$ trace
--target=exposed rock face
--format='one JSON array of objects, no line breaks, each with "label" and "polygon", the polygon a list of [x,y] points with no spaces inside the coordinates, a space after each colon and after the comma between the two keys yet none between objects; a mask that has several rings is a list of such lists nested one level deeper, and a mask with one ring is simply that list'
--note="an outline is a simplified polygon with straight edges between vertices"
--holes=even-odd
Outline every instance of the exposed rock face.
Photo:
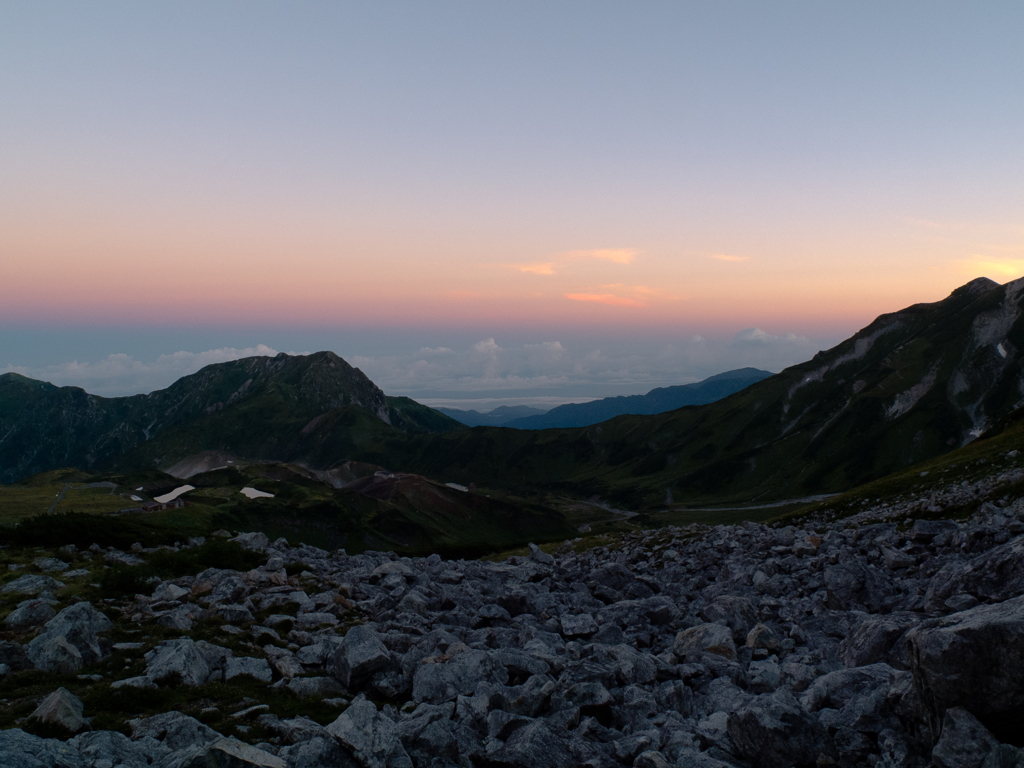
[{"label": "exposed rock face", "polygon": [[[987,768],[1023,764],[1018,747],[999,743],[1004,722],[1024,705],[1024,594],[1016,594],[1011,564],[1024,541],[1024,501],[1002,509],[984,508],[970,521],[929,521],[927,525],[809,521],[801,527],[731,526],[674,529],[624,536],[619,546],[574,553],[568,543],[555,557],[535,548],[502,563],[400,557],[377,551],[354,556],[250,538],[265,550],[266,564],[246,573],[215,569],[162,584],[107,612],[157,620],[181,610],[197,617],[238,617],[222,630],[260,641],[227,648],[184,636],[137,649],[146,661],[145,675],[110,681],[117,687],[199,686],[248,676],[245,686],[272,685],[281,694],[350,702],[331,723],[271,714],[267,705],[249,700],[246,711],[268,741],[246,746],[177,711],[132,721],[132,738],[108,731],[85,732],[65,742],[40,739],[15,729],[0,732],[0,766],[140,767],[391,768],[552,765],[731,768],[788,768],[792,766]],[[0,674],[31,667],[75,673],[104,657],[111,621],[85,602],[56,612],[40,629],[21,625],[24,642],[0,641]],[[39,709],[72,728],[98,713],[84,712],[58,690]],[[282,575],[284,562],[305,564],[304,577]],[[938,587],[954,578],[974,591],[965,594]]]}]

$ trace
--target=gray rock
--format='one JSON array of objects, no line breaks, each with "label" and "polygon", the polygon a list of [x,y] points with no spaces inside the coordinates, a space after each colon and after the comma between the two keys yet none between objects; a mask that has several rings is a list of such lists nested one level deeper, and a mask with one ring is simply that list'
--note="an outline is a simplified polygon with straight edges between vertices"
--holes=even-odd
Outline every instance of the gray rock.
[{"label": "gray rock", "polygon": [[287,684],[287,688],[300,698],[309,698],[320,699],[335,694],[341,693],[346,690],[333,677],[297,677],[290,680]]},{"label": "gray rock", "polygon": [[132,740],[151,739],[161,742],[170,750],[179,751],[201,744],[208,744],[223,737],[217,732],[193,718],[178,712],[174,711],[128,722],[132,730]]},{"label": "gray rock", "polygon": [[535,544],[531,542],[528,546],[530,551],[529,559],[534,562],[544,565],[554,565],[554,557],[551,555],[544,552]]},{"label": "gray rock", "polygon": [[911,629],[906,636],[912,659],[911,669],[915,684],[930,707],[933,729],[937,731],[946,709],[960,706],[981,717],[998,714],[1024,705],[1024,644],[1019,640],[1024,634],[1024,596],[996,604],[979,606]]},{"label": "gray rock", "polygon": [[859,667],[883,661],[898,669],[905,669],[908,661],[905,645],[899,641],[907,630],[921,622],[922,618],[914,613],[898,613],[876,616],[863,615],[853,632],[842,641],[839,652],[844,664],[848,667]]},{"label": "gray rock", "polygon": [[776,693],[758,696],[727,716],[727,731],[736,755],[764,768],[788,768],[793,765],[815,764],[819,754],[832,752],[825,729],[804,711],[784,688]]},{"label": "gray rock", "polygon": [[572,765],[576,762],[565,737],[555,732],[544,720],[538,719],[516,729],[499,749],[487,755],[488,765],[512,768],[550,768],[550,766],[565,766]]},{"label": "gray rock", "polygon": [[40,670],[64,674],[72,674],[81,669],[84,664],[81,652],[62,635],[58,635],[41,640],[42,636],[38,637],[29,644],[28,653],[33,666]]},{"label": "gray rock", "polygon": [[154,689],[158,686],[149,677],[142,675],[115,681],[110,684],[113,689],[124,687],[128,687],[140,689]]},{"label": "gray rock", "polygon": [[1001,601],[1024,594],[1024,536],[1018,536],[1011,540],[978,555],[968,562],[956,561],[951,562],[934,576],[929,586],[925,599],[925,609],[938,611],[946,600],[956,595],[965,594],[994,601]]},{"label": "gray rock", "polygon": [[1024,768],[1024,750],[1007,744],[1000,744],[991,751],[982,765],[982,768]]},{"label": "gray rock", "polygon": [[28,652],[37,668],[55,670],[55,666],[46,666],[55,663],[62,665],[73,664],[74,653],[51,651],[50,647],[62,636],[67,644],[75,648],[82,660],[75,668],[98,661],[106,655],[104,644],[99,635],[110,630],[113,626],[106,616],[93,608],[89,602],[81,602],[64,609],[46,623],[42,633],[30,642]]},{"label": "gray rock", "polygon": [[75,733],[83,727],[85,723],[83,717],[83,703],[75,696],[62,687],[44,698],[32,714],[31,718],[46,724],[57,726],[71,733]]},{"label": "gray rock", "polygon": [[567,638],[587,637],[597,632],[598,628],[597,624],[591,614],[580,614],[576,615],[563,615],[560,620],[562,635]]},{"label": "gray rock", "polygon": [[733,639],[733,632],[729,627],[722,624],[706,623],[691,628],[678,633],[673,644],[673,652],[678,658],[683,658],[689,653],[703,652],[717,655],[730,660],[736,660],[736,649]]},{"label": "gray rock", "polygon": [[920,544],[925,544],[929,543],[937,536],[945,534],[955,533],[960,529],[955,522],[947,520],[926,520],[920,519],[915,521],[910,530],[910,539],[914,542]]},{"label": "gray rock", "polygon": [[33,563],[36,567],[45,572],[61,572],[66,571],[69,567],[69,563],[60,560],[56,558],[44,557],[40,557],[34,559]]},{"label": "gray rock", "polygon": [[366,681],[376,672],[385,668],[391,663],[391,655],[375,630],[365,625],[359,625],[349,630],[334,655],[330,671],[348,690],[353,690]]},{"label": "gray rock", "polygon": [[747,635],[745,645],[750,648],[755,649],[763,649],[769,653],[776,654],[782,652],[782,647],[781,640],[771,628],[762,623],[757,623],[750,631]]},{"label": "gray rock", "polygon": [[289,768],[358,768],[358,763],[331,737],[315,737],[307,741],[281,749],[278,756],[285,760]]},{"label": "gray rock", "polygon": [[972,715],[965,709],[955,707],[947,710],[943,718],[941,736],[932,751],[932,761],[937,768],[980,768],[989,754],[1000,742]]},{"label": "gray rock", "polygon": [[504,685],[508,682],[508,673],[498,656],[479,650],[468,650],[443,663],[423,664],[415,673],[413,679],[413,700],[417,702],[425,701],[436,704],[454,700],[460,695],[470,695],[476,690],[477,684],[482,682]]},{"label": "gray rock", "polygon": [[412,763],[400,739],[398,729],[392,721],[378,713],[374,704],[361,695],[355,698],[348,708],[334,722],[327,726],[326,730],[350,751],[358,763],[365,768],[412,768]]},{"label": "gray rock", "polygon": [[102,768],[107,762],[112,766],[127,768],[147,768],[152,764],[166,758],[170,750],[160,743],[148,738],[133,741],[123,734],[113,731],[87,731],[64,743],[66,753],[77,752],[84,766],[88,768]]},{"label": "gray rock", "polygon": [[230,657],[226,659],[224,675],[226,681],[242,675],[248,675],[260,681],[269,683],[273,678],[272,670],[268,661],[262,658],[240,657]]},{"label": "gray rock", "polygon": [[774,661],[765,660],[751,662],[748,669],[749,684],[750,690],[759,693],[769,693],[779,688],[782,681],[782,672],[779,664]]},{"label": "gray rock", "polygon": [[758,622],[758,613],[752,602],[744,597],[727,595],[719,597],[701,611],[701,615],[706,622],[725,625],[730,628],[736,640],[742,642]]},{"label": "gray rock", "polygon": [[243,533],[230,540],[238,543],[242,548],[250,551],[263,552],[266,550],[270,542],[267,536],[260,532],[253,532],[251,533]]},{"label": "gray rock", "polygon": [[26,647],[21,644],[16,642],[0,640],[0,665],[6,666],[13,671],[22,670],[31,668],[33,664],[28,654]]},{"label": "gray rock", "polygon": [[64,742],[57,739],[44,739],[27,733],[17,728],[0,730],[0,768],[83,768],[76,752],[69,752]]},{"label": "gray rock", "polygon": [[825,707],[841,709],[852,699],[866,696],[874,692],[888,690],[895,672],[888,664],[878,663],[869,666],[838,670],[817,678],[801,697],[801,703],[808,712],[816,712]]},{"label": "gray rock", "polygon": [[206,682],[210,675],[211,670],[200,650],[191,638],[181,638],[164,642],[145,654],[147,668],[146,677],[158,684],[170,680],[177,680],[186,685],[200,685]]},{"label": "gray rock", "polygon": [[12,581],[0,588],[0,593],[7,594],[13,594],[36,595],[44,591],[51,592],[62,588],[66,585],[49,576],[29,574]]},{"label": "gray rock", "polygon": [[287,763],[279,757],[232,738],[220,738],[210,743],[196,745],[172,756],[162,764],[160,768],[288,768]]}]

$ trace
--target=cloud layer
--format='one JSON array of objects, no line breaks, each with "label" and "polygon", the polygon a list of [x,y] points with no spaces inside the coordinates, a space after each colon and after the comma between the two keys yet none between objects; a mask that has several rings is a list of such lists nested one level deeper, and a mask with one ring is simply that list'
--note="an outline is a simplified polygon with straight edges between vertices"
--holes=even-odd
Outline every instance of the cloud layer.
[{"label": "cloud layer", "polygon": [[[462,401],[478,401],[482,407],[521,403],[556,403],[622,394],[641,394],[655,387],[689,383],[723,371],[750,366],[775,371],[810,358],[822,346],[795,334],[776,335],[751,327],[730,338],[716,340],[694,335],[670,342],[660,341],[544,341],[506,345],[491,336],[470,344],[419,348],[411,352],[370,356],[339,353],[390,395],[405,395],[434,404]],[[257,355],[276,355],[276,349],[261,344],[247,348],[228,347],[197,352],[177,351],[146,362],[120,352],[92,362],[72,362],[35,368],[10,366],[0,372],[14,372],[60,385],[79,386],[99,396],[129,395],[164,388],[182,376],[196,372],[205,365]]]},{"label": "cloud layer", "polygon": [[0,373],[16,372],[34,379],[47,381],[60,386],[79,386],[93,394],[110,397],[150,392],[167,386],[183,376],[196,372],[207,365],[254,356],[273,356],[278,352],[263,344],[244,349],[230,348],[213,349],[197,353],[182,351],[161,355],[155,361],[145,362],[123,353],[116,353],[96,362],[70,362],[38,368],[31,368],[9,365]]}]

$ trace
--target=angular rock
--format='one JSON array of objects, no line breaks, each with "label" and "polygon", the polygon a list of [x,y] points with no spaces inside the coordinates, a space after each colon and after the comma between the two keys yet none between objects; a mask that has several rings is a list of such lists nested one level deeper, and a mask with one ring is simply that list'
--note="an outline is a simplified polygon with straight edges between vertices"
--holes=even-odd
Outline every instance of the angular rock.
[{"label": "angular rock", "polygon": [[898,669],[905,669],[908,661],[905,645],[899,641],[908,629],[920,623],[922,619],[919,614],[897,612],[890,614],[875,616],[863,615],[853,632],[842,641],[839,651],[840,656],[847,667],[859,667],[883,661]]},{"label": "angular rock", "polygon": [[508,673],[498,656],[479,650],[468,650],[443,663],[423,664],[416,671],[413,678],[413,700],[417,702],[425,701],[436,704],[454,700],[460,695],[471,695],[476,689],[478,683],[493,683],[504,686],[508,681]]},{"label": "angular rock", "polygon": [[71,733],[75,733],[83,727],[85,723],[83,716],[83,703],[75,696],[64,688],[61,687],[43,699],[36,709],[32,713],[31,718],[45,724],[57,726]]},{"label": "angular rock", "polygon": [[736,649],[733,639],[733,632],[729,627],[722,624],[705,623],[680,632],[676,637],[673,646],[673,652],[676,657],[683,658],[689,653],[702,652],[714,654],[730,660],[736,660]]},{"label": "angular rock", "polygon": [[706,622],[725,625],[731,629],[736,639],[742,641],[758,622],[758,612],[749,598],[727,595],[719,597],[701,611],[701,615]]},{"label": "angular rock", "polygon": [[575,759],[569,748],[567,739],[557,733],[541,718],[516,729],[499,749],[487,755],[487,764],[504,768],[548,768],[552,766],[567,766],[575,764]]},{"label": "angular rock", "polygon": [[931,711],[933,730],[937,731],[946,710],[953,707],[962,707],[981,717],[994,715],[1024,706],[1024,644],[1020,639],[1024,634],[1024,596],[999,603],[979,606],[911,629],[906,635],[911,657],[911,670],[915,684]]},{"label": "angular rock", "polygon": [[224,675],[226,681],[242,675],[250,676],[260,681],[269,683],[274,678],[271,667],[267,659],[246,657],[231,657],[226,659]]},{"label": "angular rock", "polygon": [[375,630],[365,625],[359,625],[349,630],[334,655],[330,671],[348,690],[355,690],[376,672],[385,668],[391,663],[391,655]]},{"label": "angular rock", "polygon": [[232,738],[220,738],[210,743],[196,745],[177,754],[169,761],[164,764],[163,768],[288,768],[287,763],[279,757]]},{"label": "angular rock", "polygon": [[11,630],[18,631],[45,624],[56,615],[56,611],[44,600],[35,599],[21,602],[4,620],[4,625]]},{"label": "angular rock", "polygon": [[598,628],[597,624],[591,614],[580,614],[576,615],[563,615],[560,620],[562,635],[567,638],[587,637],[597,632]]},{"label": "angular rock", "polygon": [[400,739],[398,729],[392,721],[378,713],[375,705],[360,694],[334,722],[327,726],[326,730],[350,751],[358,763],[365,768],[412,768],[412,763]]},{"label": "angular rock", "polygon": [[773,694],[762,694],[727,716],[727,729],[735,754],[763,768],[787,768],[794,765],[815,765],[819,754],[833,752],[825,729],[799,706],[791,694],[783,689]]},{"label": "angular rock", "polygon": [[947,710],[943,718],[941,734],[932,751],[931,758],[936,768],[980,768],[989,754],[998,746],[999,742],[978,720],[965,709],[955,707]]},{"label": "angular rock", "polygon": [[188,637],[163,642],[145,655],[147,668],[146,677],[158,684],[164,684],[171,681],[193,686],[205,683],[209,677],[211,671],[202,653],[193,640]]},{"label": "angular rock", "polygon": [[44,591],[49,592],[64,588],[65,584],[51,577],[43,575],[28,574],[12,581],[0,588],[0,593],[7,594],[13,594],[36,595]]},{"label": "angular rock", "polygon": [[266,550],[270,542],[267,536],[260,532],[252,532],[250,533],[243,533],[230,540],[238,543],[244,549],[251,551],[262,552]]},{"label": "angular rock", "polygon": [[50,655],[46,648],[62,637],[77,650],[84,664],[89,664],[101,660],[106,654],[104,644],[99,635],[110,630],[112,625],[109,619],[102,613],[93,609],[89,602],[80,602],[62,610],[44,626],[43,632],[29,643],[29,654],[37,668],[44,669],[49,668],[41,665],[41,661]]}]

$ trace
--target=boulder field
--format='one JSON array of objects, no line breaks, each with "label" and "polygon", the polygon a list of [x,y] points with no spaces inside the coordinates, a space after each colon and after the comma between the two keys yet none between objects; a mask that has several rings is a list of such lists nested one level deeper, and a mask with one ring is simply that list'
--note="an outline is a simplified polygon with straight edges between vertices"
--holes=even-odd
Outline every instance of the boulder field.
[{"label": "boulder field", "polygon": [[[792,525],[691,526],[631,534],[582,551],[568,541],[553,556],[537,548],[500,562],[405,558],[381,551],[349,556],[246,533],[235,540],[266,559],[248,573],[216,569],[164,582],[118,606],[78,602],[61,608],[59,580],[30,574],[7,583],[2,591],[26,597],[4,621],[22,639],[0,642],[0,673],[31,670],[72,675],[115,652],[107,636],[118,627],[156,621],[167,632],[155,645],[120,643],[120,652],[139,652],[138,673],[103,681],[142,694],[172,685],[179,693],[240,677],[265,691],[331,702],[336,718],[279,717],[255,699],[234,715],[242,726],[225,734],[178,710],[128,720],[124,732],[90,729],[94,712],[63,687],[40,699],[34,721],[64,728],[70,738],[43,738],[16,727],[0,731],[0,767],[161,768],[509,767],[768,768],[815,766],[995,768],[1024,763],[1024,501],[982,507],[969,520],[910,520],[900,509],[870,509],[843,520],[804,518]],[[191,637],[194,626],[213,619],[224,642]]]}]

